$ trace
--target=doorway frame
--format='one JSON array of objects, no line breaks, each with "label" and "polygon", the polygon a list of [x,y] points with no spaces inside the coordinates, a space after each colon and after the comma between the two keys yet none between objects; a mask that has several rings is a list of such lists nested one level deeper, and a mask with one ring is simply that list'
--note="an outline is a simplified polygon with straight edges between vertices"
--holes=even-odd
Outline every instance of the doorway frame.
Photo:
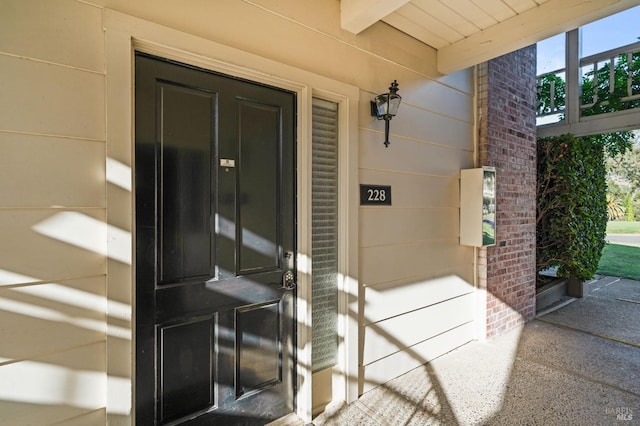
[{"label": "doorway frame", "polygon": [[[297,96],[297,185],[298,233],[297,368],[296,415],[306,422],[312,421],[311,312],[311,141],[311,105],[313,96],[339,103],[339,206],[338,219],[340,228],[338,302],[338,364],[333,369],[332,403],[356,401],[358,394],[358,334],[359,314],[358,246],[358,129],[359,91],[357,87],[167,27],[105,8],[104,15],[106,62],[106,129],[107,181],[112,163],[121,164],[130,169],[131,193],[127,196],[107,184],[107,222],[130,232],[107,234],[107,252],[121,252],[123,247],[131,253],[131,259],[135,259],[134,101],[134,52],[139,51],[294,92]],[[130,297],[132,342],[128,349],[107,338],[107,414],[128,408],[133,423],[135,407],[134,395],[135,347],[135,260],[128,267],[111,260],[107,260],[107,301]],[[128,392],[122,392],[122,363],[129,361],[129,380],[131,384]]]}]

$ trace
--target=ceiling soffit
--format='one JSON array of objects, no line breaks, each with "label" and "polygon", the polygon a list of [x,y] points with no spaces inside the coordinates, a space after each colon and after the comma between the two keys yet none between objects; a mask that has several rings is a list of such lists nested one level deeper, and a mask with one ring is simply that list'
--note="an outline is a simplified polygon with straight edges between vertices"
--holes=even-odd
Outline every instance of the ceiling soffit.
[{"label": "ceiling soffit", "polygon": [[341,19],[343,28],[357,35],[378,21],[382,21],[410,35],[437,50],[438,70],[445,75],[477,64],[535,43],[551,36],[568,31],[591,22],[640,4],[640,0],[341,0]]}]

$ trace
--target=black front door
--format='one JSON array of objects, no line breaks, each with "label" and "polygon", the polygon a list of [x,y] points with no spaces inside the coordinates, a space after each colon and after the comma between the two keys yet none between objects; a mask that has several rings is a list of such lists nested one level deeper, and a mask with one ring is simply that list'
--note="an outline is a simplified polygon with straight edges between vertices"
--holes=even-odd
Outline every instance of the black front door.
[{"label": "black front door", "polygon": [[137,53],[135,84],[135,216],[136,270],[135,335],[135,402],[137,424],[262,424],[290,413],[294,407],[295,377],[295,291],[291,276],[296,277],[295,164],[295,94]]}]

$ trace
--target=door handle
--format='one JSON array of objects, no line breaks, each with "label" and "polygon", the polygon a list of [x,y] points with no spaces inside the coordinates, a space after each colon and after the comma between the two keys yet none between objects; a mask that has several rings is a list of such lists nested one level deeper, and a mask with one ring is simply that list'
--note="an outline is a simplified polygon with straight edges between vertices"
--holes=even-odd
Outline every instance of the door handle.
[{"label": "door handle", "polygon": [[286,289],[287,290],[291,290],[295,289],[296,286],[295,277],[294,273],[290,269],[283,274],[282,281],[282,288]]}]

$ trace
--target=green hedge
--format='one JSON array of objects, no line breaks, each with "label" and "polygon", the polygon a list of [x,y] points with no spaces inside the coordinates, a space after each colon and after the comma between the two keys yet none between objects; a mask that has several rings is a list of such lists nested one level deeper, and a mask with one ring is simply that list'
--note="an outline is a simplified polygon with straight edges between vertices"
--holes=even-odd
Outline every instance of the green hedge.
[{"label": "green hedge", "polygon": [[607,221],[606,189],[604,155],[605,144],[596,137],[576,138],[569,134],[556,137],[539,139],[537,158],[537,225],[536,229],[537,249],[537,266],[538,272],[550,266],[558,266],[558,276],[576,278],[582,281],[591,278],[596,271],[605,241]]}]

